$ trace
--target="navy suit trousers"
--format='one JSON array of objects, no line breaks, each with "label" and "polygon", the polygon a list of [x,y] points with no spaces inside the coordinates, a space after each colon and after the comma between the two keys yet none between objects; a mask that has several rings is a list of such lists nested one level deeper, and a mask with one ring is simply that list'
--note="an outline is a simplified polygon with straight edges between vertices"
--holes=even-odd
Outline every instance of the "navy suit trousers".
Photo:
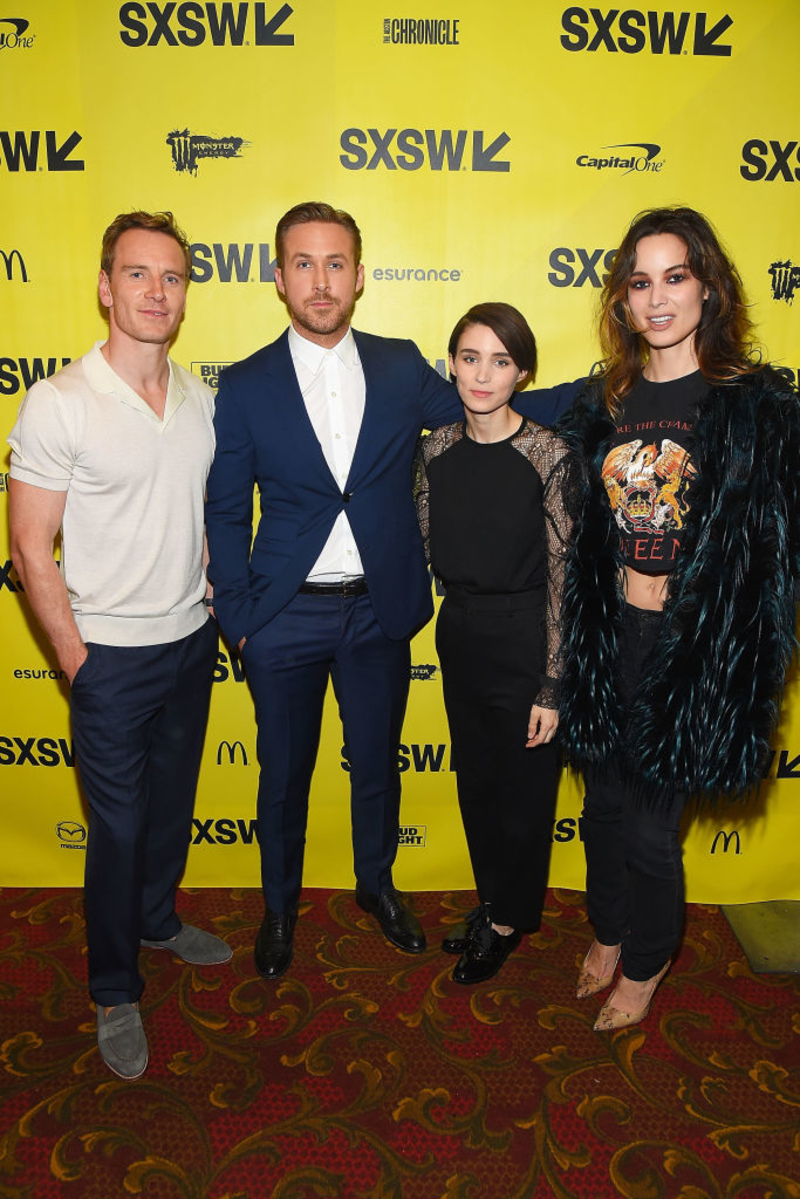
[{"label": "navy suit trousers", "polygon": [[408,639],[394,640],[385,637],[374,615],[369,596],[347,597],[298,594],[287,606],[245,642],[242,655],[255,704],[258,727],[258,755],[261,768],[257,812],[265,902],[273,913],[296,910],[301,887],[309,793],[319,742],[323,704],[330,677],[343,723],[345,754],[350,766],[352,835],[356,879],[373,895],[391,885],[398,835],[400,794],[398,748],[409,688],[410,652]]},{"label": "navy suit trousers", "polygon": [[137,964],[140,939],[164,940],[177,935],[182,925],[175,911],[175,890],[185,865],[218,643],[217,625],[210,619],[200,630],[176,642],[144,647],[120,647],[89,643],[89,656],[72,682],[71,709],[76,758],[89,810],[85,890],[90,992],[95,1002],[107,1007],[138,1000],[144,985]]}]

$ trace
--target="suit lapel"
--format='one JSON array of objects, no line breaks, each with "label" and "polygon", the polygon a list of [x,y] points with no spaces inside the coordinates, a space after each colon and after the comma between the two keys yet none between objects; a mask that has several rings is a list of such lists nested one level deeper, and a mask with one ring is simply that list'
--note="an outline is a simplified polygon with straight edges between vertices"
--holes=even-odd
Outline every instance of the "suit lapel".
[{"label": "suit lapel", "polygon": [[301,461],[339,489],[331,472],[307,411],[297,378],[289,346],[287,330],[274,344],[275,353],[267,366],[265,382],[270,401],[279,405],[280,418],[287,433],[287,456],[291,455],[298,450]]},{"label": "suit lapel", "polygon": [[370,342],[353,329],[355,341],[365,380],[365,401],[363,417],[345,490],[350,491],[358,478],[375,462],[375,452],[377,428],[378,391],[379,387],[378,377],[379,363],[371,348]]}]

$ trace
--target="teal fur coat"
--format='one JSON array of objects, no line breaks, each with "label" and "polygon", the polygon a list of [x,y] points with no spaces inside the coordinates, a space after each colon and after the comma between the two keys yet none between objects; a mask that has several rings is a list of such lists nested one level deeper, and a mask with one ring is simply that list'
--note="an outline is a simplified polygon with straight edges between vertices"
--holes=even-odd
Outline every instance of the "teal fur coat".
[{"label": "teal fur coat", "polygon": [[[700,473],[692,483],[679,560],[669,579],[663,628],[632,711],[624,756],[645,786],[714,797],[748,791],[763,777],[785,676],[795,649],[795,580],[800,578],[800,402],[789,382],[766,366],[728,385],[714,385],[697,410],[692,458]],[[613,430],[598,383],[591,382],[559,424],[559,431],[580,453],[588,471],[581,511],[567,572],[563,605],[564,665],[559,733],[569,761],[578,768],[610,762],[620,751],[619,705],[615,689],[617,642],[624,603],[619,535],[600,473]]]}]

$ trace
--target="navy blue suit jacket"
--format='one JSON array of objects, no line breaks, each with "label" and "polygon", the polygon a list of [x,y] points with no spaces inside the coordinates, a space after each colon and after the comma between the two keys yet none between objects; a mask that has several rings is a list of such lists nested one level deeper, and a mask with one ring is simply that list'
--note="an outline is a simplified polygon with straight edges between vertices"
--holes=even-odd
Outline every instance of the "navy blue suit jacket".
[{"label": "navy blue suit jacket", "polygon": [[[408,636],[427,621],[433,613],[431,590],[411,489],[412,462],[419,432],[461,419],[464,413],[456,390],[427,364],[411,341],[383,338],[353,331],[366,382],[364,415],[348,480],[342,492],[331,473],[308,416],[292,362],[287,333],[220,375],[215,419],[217,450],[208,481],[206,520],[210,554],[209,577],[214,587],[215,614],[232,645],[261,628],[295,596],[323,549],[338,514],[345,511],[361,557],[375,615],[385,635],[395,640]],[[513,406],[542,423],[549,423],[569,404],[576,389],[571,383],[547,392],[520,393]],[[253,540],[253,485],[260,491],[260,520]]]}]

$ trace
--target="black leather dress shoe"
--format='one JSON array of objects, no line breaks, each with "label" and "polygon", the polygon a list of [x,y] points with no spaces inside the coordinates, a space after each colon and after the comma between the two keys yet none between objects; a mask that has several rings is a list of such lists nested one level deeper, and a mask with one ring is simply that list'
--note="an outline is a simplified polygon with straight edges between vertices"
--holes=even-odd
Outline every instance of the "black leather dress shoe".
[{"label": "black leather dress shoe", "polygon": [[483,909],[480,905],[470,911],[462,921],[453,926],[443,939],[441,945],[443,952],[453,955],[461,955],[466,949],[473,927],[478,920]]},{"label": "black leather dress shoe", "polygon": [[423,952],[426,947],[425,935],[417,918],[404,903],[400,895],[392,888],[386,889],[378,895],[370,894],[357,883],[355,895],[356,901],[363,910],[375,916],[384,935],[390,943],[402,951],[415,954]]},{"label": "black leather dress shoe", "polygon": [[452,978],[457,983],[467,985],[475,984],[492,978],[497,973],[508,956],[521,941],[522,934],[517,929],[505,936],[495,932],[487,913],[487,918],[474,927],[466,949],[453,969]]},{"label": "black leather dress shoe", "polygon": [[283,975],[290,965],[293,954],[293,935],[298,913],[273,913],[268,909],[262,922],[256,941],[254,955],[256,969],[261,976],[267,979],[275,979]]}]

